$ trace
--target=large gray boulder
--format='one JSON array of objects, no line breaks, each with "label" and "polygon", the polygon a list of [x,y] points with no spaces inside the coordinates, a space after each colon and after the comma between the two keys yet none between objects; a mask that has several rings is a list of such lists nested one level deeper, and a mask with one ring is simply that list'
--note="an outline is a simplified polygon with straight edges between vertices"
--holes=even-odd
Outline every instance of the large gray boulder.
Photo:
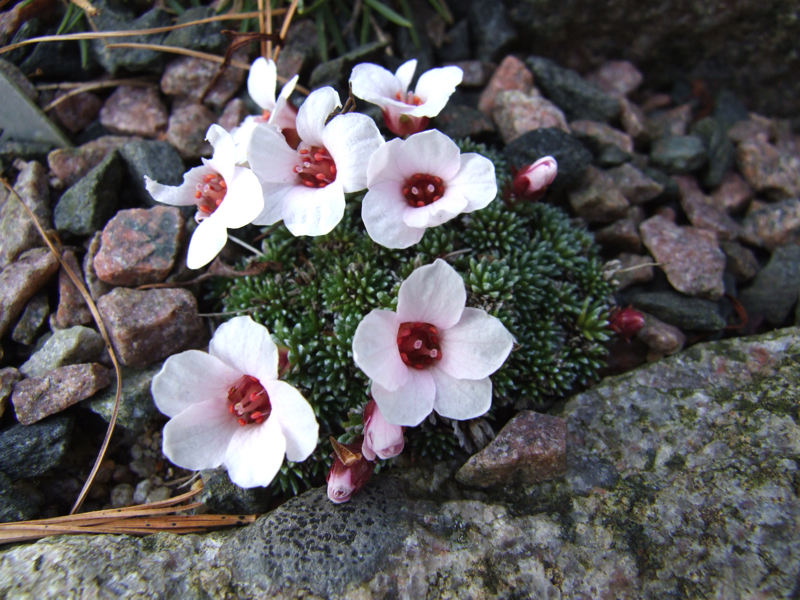
[{"label": "large gray boulder", "polygon": [[758,337],[705,344],[603,383],[569,400],[561,414],[568,422],[568,469],[565,478],[536,485],[502,486],[481,493],[458,485],[453,477],[458,461],[427,468],[397,469],[379,477],[348,503],[336,506],[327,500],[324,489],[313,490],[291,501],[247,527],[204,535],[57,537],[0,551],[0,597],[63,598],[81,590],[82,597],[263,598],[287,599],[308,596],[327,598],[523,597],[528,598],[792,598],[800,571],[800,501],[797,494],[800,429],[797,422],[800,387],[800,329],[793,328]]}]

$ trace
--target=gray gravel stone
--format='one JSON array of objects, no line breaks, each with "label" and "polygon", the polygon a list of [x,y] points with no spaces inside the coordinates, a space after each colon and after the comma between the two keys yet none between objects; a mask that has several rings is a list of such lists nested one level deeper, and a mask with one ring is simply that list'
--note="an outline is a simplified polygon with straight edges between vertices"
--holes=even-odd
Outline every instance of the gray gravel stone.
[{"label": "gray gravel stone", "polygon": [[39,377],[54,369],[69,365],[90,362],[97,360],[105,348],[105,343],[101,335],[95,330],[81,326],[76,326],[68,329],[55,331],[39,350],[33,353],[30,358],[18,370],[28,377]]},{"label": "gray gravel stone", "polygon": [[64,456],[68,447],[75,419],[70,415],[58,415],[35,424],[26,426],[18,424],[0,432],[0,470],[8,476],[12,481],[37,476],[58,465]]},{"label": "gray gravel stone", "polygon": [[[140,431],[147,422],[160,414],[155,406],[151,392],[152,379],[162,368],[161,362],[142,370],[136,370],[123,367],[122,374],[123,381],[120,404],[117,420],[117,424],[133,431]],[[112,381],[108,388],[98,393],[92,398],[84,402],[83,406],[98,414],[109,422],[113,413],[116,392],[116,376],[112,373]]]},{"label": "gray gravel stone", "polygon": [[41,289],[58,270],[59,264],[55,256],[47,249],[35,248],[22,254],[17,261],[7,267],[0,272],[0,338],[4,335],[20,314],[29,300]]},{"label": "gray gravel stone", "polygon": [[727,135],[727,130],[722,123],[711,117],[705,117],[691,127],[691,134],[697,136],[703,141],[708,157],[708,164],[707,169],[702,176],[702,183],[707,188],[716,188],[721,184],[726,174],[733,169],[737,151]]},{"label": "gray gravel stone", "polygon": [[27,520],[34,518],[38,512],[38,508],[26,499],[27,498],[16,489],[6,475],[0,472],[0,523],[4,523]]},{"label": "gray gravel stone", "polygon": [[764,247],[771,251],[787,243],[800,243],[800,199],[794,198],[764,206],[749,213],[744,219],[742,225],[743,229],[742,240],[756,246]]},{"label": "gray gravel stone", "polygon": [[201,471],[204,487],[198,499],[206,505],[210,512],[218,514],[259,514],[267,511],[271,497],[271,492],[269,488],[260,487],[250,488],[242,488],[232,483],[225,467],[210,469]]},{"label": "gray gravel stone", "polygon": [[659,139],[651,150],[650,158],[654,166],[664,169],[668,174],[684,174],[692,172],[704,166],[707,162],[708,156],[702,140],[696,136],[670,136]]},{"label": "gray gravel stone", "polygon": [[[0,195],[0,268],[6,267],[27,250],[45,245],[24,207],[13,194],[7,194],[4,186]],[[25,165],[18,175],[14,188],[26,206],[31,209],[41,225],[47,230],[51,227],[52,212],[50,206],[50,196],[46,169],[39,162],[31,161]]]},{"label": "gray gravel stone", "polygon": [[[196,50],[216,54],[221,53],[228,45],[228,38],[222,34],[223,26],[222,21],[217,21],[173,30],[166,35],[163,44],[176,47]],[[182,24],[216,16],[216,10],[211,7],[191,7],[176,19],[176,24]]]},{"label": "gray gravel stone", "polygon": [[26,345],[32,345],[35,343],[38,333],[46,323],[50,313],[48,296],[46,292],[39,292],[32,298],[27,303],[24,310],[12,332],[11,337],[15,342]]},{"label": "gray gravel stone", "polygon": [[726,326],[726,321],[722,316],[717,303],[709,300],[688,297],[672,292],[642,292],[628,297],[635,307],[653,315],[665,322],[684,330],[693,331],[718,331]]},{"label": "gray gravel stone", "polygon": [[112,488],[110,496],[110,501],[113,508],[121,508],[129,506],[133,504],[134,487],[127,483],[120,483]]},{"label": "gray gravel stone", "polygon": [[165,185],[180,185],[183,181],[183,175],[186,170],[183,161],[177,151],[167,142],[142,140],[124,144],[120,152],[127,165],[132,187],[136,194],[137,199],[142,203],[149,206],[155,206],[159,205],[146,190],[144,179],[145,175],[158,182]]},{"label": "gray gravel stone", "polygon": [[509,18],[507,10],[504,4],[498,3],[472,2],[470,8],[468,16],[470,31],[473,37],[473,45],[476,59],[490,61],[497,61],[506,53],[509,46],[513,44],[517,36],[516,30]]},{"label": "gray gravel stone", "polygon": [[793,244],[789,244],[775,250],[766,266],[759,271],[750,287],[742,291],[740,300],[749,315],[762,315],[769,324],[779,326],[785,322],[798,299],[800,291],[800,246]]}]

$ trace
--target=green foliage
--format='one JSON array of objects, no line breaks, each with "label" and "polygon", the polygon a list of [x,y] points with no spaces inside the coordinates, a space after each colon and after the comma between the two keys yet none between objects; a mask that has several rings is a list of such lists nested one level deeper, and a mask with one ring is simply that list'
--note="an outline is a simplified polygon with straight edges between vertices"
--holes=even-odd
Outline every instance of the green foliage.
[{"label": "green foliage", "polygon": [[[230,282],[223,296],[224,310],[249,309],[253,318],[269,328],[278,344],[288,347],[292,367],[285,378],[308,398],[319,419],[323,444],[305,464],[285,466],[277,480],[283,493],[295,493],[306,485],[321,484],[330,462],[330,434],[347,443],[361,433],[361,412],[368,399],[368,380],[353,362],[352,339],[360,320],[373,309],[394,310],[399,285],[414,269],[444,257],[463,276],[468,294],[467,306],[480,307],[501,320],[515,337],[516,345],[505,365],[492,376],[495,407],[510,405],[535,407],[560,396],[596,377],[606,349],[600,344],[609,338],[607,315],[611,286],[602,276],[602,266],[591,234],[574,224],[560,209],[540,202],[507,206],[500,197],[484,209],[428,230],[420,243],[406,250],[386,250],[370,240],[360,219],[360,196],[350,198],[343,221],[328,235],[315,238],[294,238],[281,225],[263,242],[263,252],[275,269],[264,275],[247,277]],[[451,456],[459,444],[451,422],[433,418],[406,432],[411,456],[439,459]],[[476,151],[495,161],[500,184],[511,179],[505,162],[500,154],[466,140],[461,143],[462,151]],[[464,423],[461,432],[462,443],[469,425]]]}]

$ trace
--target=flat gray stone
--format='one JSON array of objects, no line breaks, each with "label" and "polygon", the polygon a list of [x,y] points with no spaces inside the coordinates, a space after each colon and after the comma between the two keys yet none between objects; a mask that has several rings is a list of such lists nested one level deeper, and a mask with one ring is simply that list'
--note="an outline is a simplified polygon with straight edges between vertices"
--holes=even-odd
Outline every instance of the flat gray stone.
[{"label": "flat gray stone", "polygon": [[56,330],[40,349],[33,353],[29,359],[18,370],[28,377],[39,377],[54,369],[69,365],[94,361],[98,359],[105,348],[105,343],[101,335],[95,330],[81,326],[76,326],[67,329]]},{"label": "flat gray stone", "polygon": [[[161,370],[162,364],[158,363],[143,370],[138,370],[122,367],[122,387],[120,405],[117,418],[117,424],[133,431],[140,431],[147,422],[160,414],[154,403],[151,391],[152,378]],[[90,399],[85,401],[82,406],[98,414],[106,420],[110,421],[114,408],[116,393],[116,376],[112,372],[110,385]]]}]

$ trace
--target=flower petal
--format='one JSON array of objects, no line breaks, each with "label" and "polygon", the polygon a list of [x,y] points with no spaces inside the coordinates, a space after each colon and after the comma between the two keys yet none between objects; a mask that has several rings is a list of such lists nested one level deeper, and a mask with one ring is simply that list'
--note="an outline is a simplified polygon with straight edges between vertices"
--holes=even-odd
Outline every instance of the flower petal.
[{"label": "flower petal", "polygon": [[225,183],[229,184],[224,200],[209,218],[221,222],[228,228],[239,228],[250,223],[261,213],[264,206],[264,199],[261,186],[255,174],[249,169],[242,167],[234,167],[233,178]]},{"label": "flower petal", "polygon": [[213,399],[217,400],[226,398],[230,386],[244,374],[224,362],[200,350],[189,350],[172,356],[167,359],[159,373],[152,379],[151,390],[153,399],[159,411],[172,418],[193,405]]},{"label": "flower petal", "polygon": [[401,138],[396,138],[381,145],[370,157],[367,172],[367,187],[371,189],[376,185],[388,181],[392,181],[400,183],[404,183],[407,177],[401,172],[397,162],[397,151],[404,142]]},{"label": "flower petal", "polygon": [[289,98],[293,92],[299,78],[296,74],[282,88],[275,105],[274,109],[270,115],[268,122],[277,126],[282,130],[288,128],[296,129],[296,122],[297,110],[294,105],[289,103]]},{"label": "flower petal", "polygon": [[323,137],[323,132],[327,118],[335,109],[341,106],[338,93],[331,87],[323,87],[311,93],[302,104],[297,114],[297,132],[301,140],[307,144],[317,146],[324,146]]},{"label": "flower petal", "polygon": [[222,464],[225,458],[229,443],[239,427],[236,419],[231,417],[225,398],[205,401],[188,408],[171,419],[163,428],[163,452],[168,459],[176,465],[191,470],[197,470],[215,468]]},{"label": "flower petal", "polygon": [[299,185],[293,187],[285,197],[283,207],[283,219],[285,225],[294,236],[306,235],[315,236],[327,234],[340,222],[344,214],[345,204],[344,191],[337,180],[323,188],[311,188]]},{"label": "flower petal", "polygon": [[471,380],[454,378],[438,368],[434,368],[429,371],[436,386],[436,392],[434,404],[434,410],[443,417],[458,420],[466,420],[478,417],[486,413],[491,406],[492,392],[492,384],[489,378]]},{"label": "flower petal", "polygon": [[187,256],[187,266],[191,269],[198,269],[204,266],[213,260],[224,247],[227,242],[227,230],[224,224],[219,220],[214,220],[207,218],[199,224],[190,241]]},{"label": "flower petal", "polygon": [[314,450],[317,444],[319,432],[319,426],[312,407],[297,389],[285,382],[276,380],[265,382],[264,386],[269,396],[272,411],[269,419],[276,418],[280,424],[281,429],[286,440],[286,455],[289,460],[297,462],[305,460]]},{"label": "flower petal", "polygon": [[467,207],[467,201],[459,191],[447,189],[443,197],[429,205],[421,207],[413,207],[407,204],[403,214],[403,220],[406,225],[419,228],[434,227],[442,224],[452,219],[462,212]]},{"label": "flower petal", "polygon": [[456,87],[463,80],[463,72],[459,67],[449,66],[429,70],[422,74],[418,80],[415,92],[424,102],[412,115],[417,116],[423,116],[432,117],[437,116],[447,103],[450,97],[454,92]]},{"label": "flower petal", "polygon": [[355,192],[364,189],[367,185],[367,167],[374,152],[383,145],[384,141],[374,121],[365,115],[354,113],[337,116],[330,121],[322,133],[324,147],[328,150],[336,166],[336,181],[340,183],[345,193]]},{"label": "flower petal", "polygon": [[285,198],[288,194],[294,188],[294,184],[268,183],[263,183],[262,187],[264,202],[264,207],[261,212],[252,222],[255,225],[271,225],[283,219],[283,206]]},{"label": "flower petal", "polygon": [[212,158],[203,161],[205,165],[209,166],[222,176],[227,181],[233,178],[233,170],[236,163],[236,145],[234,139],[225,129],[215,124],[210,126],[205,137],[213,147],[214,151]]},{"label": "flower petal", "polygon": [[248,77],[247,86],[249,94],[256,104],[263,109],[272,111],[275,107],[275,93],[277,81],[277,72],[276,65],[274,61],[259,57],[252,63]]},{"label": "flower petal", "polygon": [[215,332],[209,345],[209,354],[234,367],[246,375],[250,375],[257,378],[263,386],[266,381],[277,380],[278,350],[266,327],[255,322],[248,316],[240,316],[232,319],[219,326]]},{"label": "flower petal", "polygon": [[419,173],[435,175],[443,179],[446,185],[458,172],[461,166],[460,151],[457,145],[447,136],[437,130],[429,130],[410,136],[397,150],[397,163],[401,173],[406,177]]},{"label": "flower petal", "polygon": [[365,316],[358,325],[353,340],[353,359],[357,366],[371,379],[381,385],[385,389],[394,391],[407,382],[409,375],[409,369],[401,360],[397,342],[398,329],[400,324],[395,313],[391,311],[375,309]]},{"label": "flower petal", "polygon": [[216,174],[214,170],[206,166],[200,166],[191,169],[184,174],[183,179],[183,183],[179,186],[171,186],[160,184],[146,176],[144,177],[147,190],[155,200],[161,203],[177,206],[185,206],[194,205],[198,202],[195,195],[197,191],[197,185],[204,185],[203,176],[210,174]]},{"label": "flower petal", "polygon": [[263,186],[266,183],[293,183],[297,181],[297,175],[294,171],[294,167],[298,165],[299,161],[298,153],[290,148],[285,139],[276,126],[263,123],[256,127],[251,136],[247,151],[247,161]]},{"label": "flower petal", "polygon": [[396,70],[395,75],[403,93],[407,92],[412,81],[417,65],[417,61],[415,58],[404,63]]},{"label": "flower petal", "polygon": [[409,376],[405,384],[392,391],[387,390],[374,381],[370,390],[386,421],[392,424],[406,426],[416,426],[430,414],[433,409],[436,390],[435,384],[430,371],[424,371],[408,370]]},{"label": "flower petal", "polygon": [[398,92],[405,93],[406,88],[401,88],[401,82],[389,71],[377,65],[369,63],[361,63],[352,68],[350,82],[354,96],[378,105],[380,101],[387,98],[394,98]]},{"label": "flower petal", "polygon": [[286,449],[286,441],[277,418],[270,417],[265,422],[259,425],[238,426],[231,439],[224,460],[231,481],[236,485],[243,488],[262,487],[269,485],[277,474],[283,462]]},{"label": "flower petal", "polygon": [[253,133],[260,123],[255,116],[247,116],[240,125],[231,131],[236,147],[236,163],[239,165],[247,163],[247,150]]},{"label": "flower petal", "polygon": [[429,323],[441,329],[447,329],[456,324],[460,319],[466,303],[466,291],[464,283],[460,275],[442,259],[438,259],[432,264],[418,268],[402,283],[398,296],[397,313],[399,322],[420,322]]},{"label": "flower petal", "polygon": [[426,229],[409,227],[403,220],[404,213],[409,207],[402,193],[402,184],[390,181],[386,181],[375,186],[367,192],[362,201],[361,215],[368,234],[376,243],[389,248],[407,248],[419,242],[423,236]]},{"label": "flower petal", "polygon": [[499,369],[507,358],[513,346],[513,337],[500,320],[479,309],[465,308],[458,323],[440,334],[442,358],[436,365],[454,378],[475,380],[487,377]]},{"label": "flower petal", "polygon": [[486,157],[473,153],[461,154],[461,167],[457,175],[448,182],[448,189],[457,190],[466,198],[468,203],[463,212],[470,212],[484,208],[496,198],[498,190],[494,164]]}]

